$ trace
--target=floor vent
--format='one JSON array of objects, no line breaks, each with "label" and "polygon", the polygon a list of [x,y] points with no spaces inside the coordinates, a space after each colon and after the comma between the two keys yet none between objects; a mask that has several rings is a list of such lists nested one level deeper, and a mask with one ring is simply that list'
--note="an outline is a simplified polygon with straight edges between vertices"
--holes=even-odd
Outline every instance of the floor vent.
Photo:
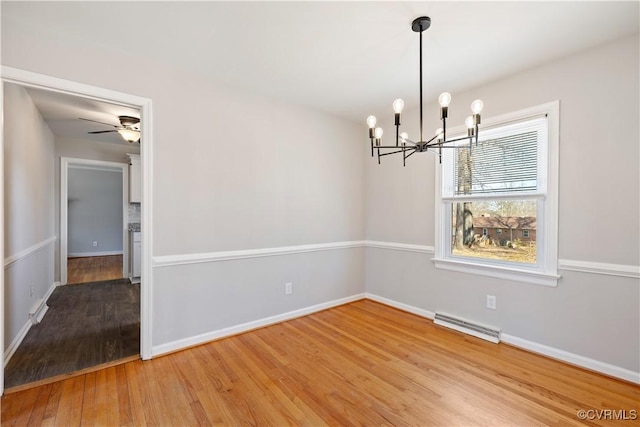
[{"label": "floor vent", "polygon": [[434,319],[435,324],[450,328],[494,343],[500,343],[500,330],[495,328],[489,327],[441,313],[436,313]]},{"label": "floor vent", "polygon": [[37,324],[41,321],[48,309],[48,306],[42,298],[34,303],[34,304],[29,312],[29,319],[33,325]]}]

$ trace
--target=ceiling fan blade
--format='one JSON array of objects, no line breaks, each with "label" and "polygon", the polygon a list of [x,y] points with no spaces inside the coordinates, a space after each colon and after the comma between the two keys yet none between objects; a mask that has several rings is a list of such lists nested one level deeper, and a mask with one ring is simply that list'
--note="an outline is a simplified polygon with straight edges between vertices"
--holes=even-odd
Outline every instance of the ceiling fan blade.
[{"label": "ceiling fan blade", "polygon": [[100,134],[104,133],[117,132],[117,130],[108,130],[104,131],[97,131],[87,132],[90,134]]},{"label": "ceiling fan blade", "polygon": [[81,120],[88,121],[105,125],[117,128],[119,126],[115,125],[106,123],[93,120],[84,118],[78,118]]}]

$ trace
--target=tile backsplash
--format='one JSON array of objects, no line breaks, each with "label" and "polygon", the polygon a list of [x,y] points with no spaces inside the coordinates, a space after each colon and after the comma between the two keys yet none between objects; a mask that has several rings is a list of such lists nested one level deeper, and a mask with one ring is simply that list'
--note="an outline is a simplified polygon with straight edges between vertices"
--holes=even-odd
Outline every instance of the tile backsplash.
[{"label": "tile backsplash", "polygon": [[140,203],[131,203],[129,204],[128,213],[128,222],[131,223],[139,223],[141,220],[141,207]]}]

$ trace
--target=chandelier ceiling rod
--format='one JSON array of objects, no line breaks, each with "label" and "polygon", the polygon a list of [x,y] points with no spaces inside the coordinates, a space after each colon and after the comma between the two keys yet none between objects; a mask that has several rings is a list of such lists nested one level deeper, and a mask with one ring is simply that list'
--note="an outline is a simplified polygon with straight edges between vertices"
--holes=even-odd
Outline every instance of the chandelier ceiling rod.
[{"label": "chandelier ceiling rod", "polygon": [[[419,32],[419,75],[420,103],[420,119],[419,140],[423,142],[423,72],[422,49],[422,32],[430,27],[431,21],[429,17],[420,17],[413,21],[412,28],[414,32]],[[416,30],[416,23],[418,28]]]},{"label": "chandelier ceiling rod", "polygon": [[[442,127],[437,129],[434,136],[426,142],[423,137],[423,76],[422,45],[422,32],[428,29],[431,24],[431,18],[424,16],[415,19],[412,23],[412,30],[419,33],[419,99],[420,110],[419,141],[415,142],[410,140],[406,132],[399,132],[401,113],[404,107],[404,100],[396,99],[393,104],[396,132],[396,144],[388,146],[382,145],[382,138],[383,132],[382,128],[376,126],[377,118],[372,115],[366,119],[369,129],[369,137],[371,141],[371,154],[373,158],[376,149],[378,161],[380,165],[381,157],[399,153],[403,153],[403,165],[406,165],[406,159],[417,152],[426,152],[429,148],[438,149],[438,156],[441,163],[442,160],[442,148],[463,148],[461,144],[445,145],[466,140],[469,140],[469,149],[471,149],[473,140],[478,144],[479,125],[481,121],[480,113],[483,107],[483,102],[477,99],[470,105],[473,115],[464,120],[467,127],[467,136],[446,140],[446,121],[448,114],[448,107],[452,96],[446,91],[438,97],[441,108],[441,115]],[[381,149],[394,149],[395,151],[381,153]],[[398,145],[401,140],[402,146]]]}]

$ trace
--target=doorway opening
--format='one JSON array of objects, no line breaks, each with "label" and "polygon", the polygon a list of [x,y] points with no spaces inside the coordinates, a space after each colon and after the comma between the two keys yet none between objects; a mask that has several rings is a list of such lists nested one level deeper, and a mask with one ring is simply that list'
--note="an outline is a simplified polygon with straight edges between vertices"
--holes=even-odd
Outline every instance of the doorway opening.
[{"label": "doorway opening", "polygon": [[61,284],[74,284],[119,279],[129,277],[129,224],[134,220],[138,225],[140,221],[136,205],[129,205],[129,177],[128,164],[104,161],[62,157],[60,161],[60,236]]},{"label": "doorway opening", "polygon": [[[140,130],[143,140],[140,152],[141,176],[141,202],[140,219],[142,235],[141,242],[141,283],[137,284],[139,291],[139,299],[137,303],[139,315],[138,334],[139,351],[135,358],[151,359],[150,294],[152,279],[151,260],[151,192],[152,144],[151,101],[144,98],[38,74],[2,66],[2,101],[4,105],[5,83],[17,85],[24,89],[29,88],[77,97],[88,102],[96,101],[110,103],[136,109],[140,112]],[[5,258],[5,275],[0,275],[0,318],[2,322],[0,329],[0,342],[3,350],[0,354],[0,363],[5,367],[31,328],[41,320],[36,317],[32,324],[20,325],[19,316],[26,316],[29,309],[23,309],[12,302],[16,297],[16,287],[10,274],[6,274],[8,265],[27,265],[22,260],[34,254],[44,258],[41,263],[51,276],[55,275],[56,279],[47,293],[38,299],[47,301],[56,289],[73,289],[77,286],[58,286],[67,282],[66,273],[61,267],[63,252],[58,245],[62,243],[62,235],[61,231],[24,249],[17,252],[13,246],[7,250],[4,245],[0,245],[0,258]],[[12,224],[7,224],[6,206],[4,204],[7,183],[4,172],[7,162],[0,162],[0,181],[3,197],[0,197],[2,219],[9,234],[13,233]],[[7,122],[7,110],[3,104],[3,110],[5,117],[0,143],[6,156],[5,147],[7,140],[5,133]],[[0,395],[5,389],[5,369],[0,372]],[[126,274],[128,258],[124,253],[126,246],[123,246],[122,272]],[[128,232],[123,228],[123,245],[127,244]],[[46,308],[36,313],[44,318],[47,314]],[[127,279],[121,279],[121,284],[132,285]],[[25,301],[29,306],[29,297],[40,297],[27,294]],[[28,293],[38,294],[32,289],[27,289]],[[50,176],[51,180],[57,180],[58,176]],[[15,313],[18,308],[26,313]],[[6,244],[7,232],[3,236]],[[47,307],[41,303],[40,307]]]}]

